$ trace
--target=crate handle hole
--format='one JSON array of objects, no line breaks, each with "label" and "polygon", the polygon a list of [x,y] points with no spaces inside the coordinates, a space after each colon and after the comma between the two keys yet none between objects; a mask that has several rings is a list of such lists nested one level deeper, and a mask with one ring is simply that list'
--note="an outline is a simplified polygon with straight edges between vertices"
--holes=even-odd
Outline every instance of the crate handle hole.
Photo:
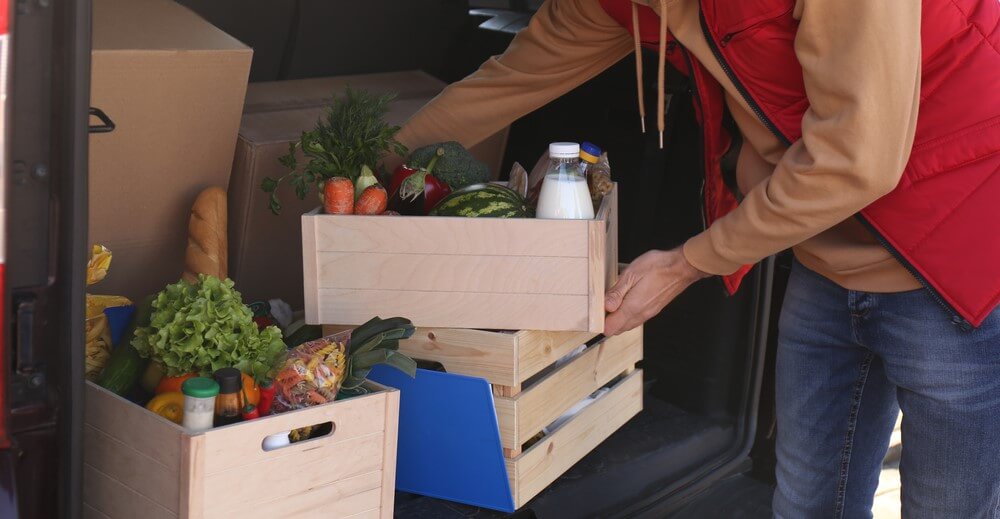
[{"label": "crate handle hole", "polygon": [[333,435],[336,430],[336,425],[333,421],[329,421],[308,426],[267,436],[261,441],[261,449],[267,452],[282,449],[294,445],[313,442]]}]

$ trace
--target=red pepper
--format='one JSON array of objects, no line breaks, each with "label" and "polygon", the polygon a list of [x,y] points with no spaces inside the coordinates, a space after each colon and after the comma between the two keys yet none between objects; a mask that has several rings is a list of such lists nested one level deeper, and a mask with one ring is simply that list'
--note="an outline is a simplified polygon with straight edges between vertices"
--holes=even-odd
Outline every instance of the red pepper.
[{"label": "red pepper", "polygon": [[428,214],[441,200],[451,193],[451,189],[449,185],[443,181],[432,175],[428,174],[425,178],[424,203],[424,214]]},{"label": "red pepper", "polygon": [[258,407],[249,404],[243,408],[242,413],[242,417],[244,421],[255,419],[260,417]]},{"label": "red pepper", "polygon": [[[432,171],[439,158],[444,153],[444,149],[439,149],[436,156],[432,158],[426,168],[418,169],[405,165],[401,165],[395,170],[390,183],[390,208],[404,215],[427,214],[446,196],[451,193],[451,188],[444,182],[432,175]],[[423,185],[421,190],[420,181],[413,177],[418,175],[423,177]]]},{"label": "red pepper", "polygon": [[258,412],[262,415],[266,415],[270,414],[271,409],[275,395],[276,389],[275,385],[272,380],[267,382],[259,386],[259,399],[257,407]]}]

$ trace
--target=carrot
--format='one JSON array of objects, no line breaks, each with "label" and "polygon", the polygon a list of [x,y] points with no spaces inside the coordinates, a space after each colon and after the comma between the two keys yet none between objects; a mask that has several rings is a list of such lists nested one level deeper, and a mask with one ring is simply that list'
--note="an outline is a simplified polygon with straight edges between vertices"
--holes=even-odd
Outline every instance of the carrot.
[{"label": "carrot", "polygon": [[362,215],[378,215],[383,213],[387,209],[388,198],[386,190],[379,183],[366,188],[358,199],[355,205],[355,214]]},{"label": "carrot", "polygon": [[331,214],[352,214],[354,209],[354,185],[350,179],[342,177],[333,177],[325,181],[324,186],[324,208],[326,213]]}]

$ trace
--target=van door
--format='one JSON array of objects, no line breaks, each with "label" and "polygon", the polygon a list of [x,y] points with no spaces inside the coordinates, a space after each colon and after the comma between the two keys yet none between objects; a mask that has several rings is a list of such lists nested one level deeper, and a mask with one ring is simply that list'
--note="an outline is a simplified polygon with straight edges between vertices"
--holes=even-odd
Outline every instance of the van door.
[{"label": "van door", "polygon": [[[0,0],[0,26],[7,27],[0,52],[0,178],[3,194],[0,211],[0,259],[4,259],[2,313],[3,324],[0,347],[0,499],[5,495],[17,512],[3,517],[78,517],[81,513],[83,356],[84,348],[84,291],[87,254],[87,149],[90,48],[90,0],[63,2],[51,0]],[[4,489],[5,475],[13,474],[13,484]]]}]

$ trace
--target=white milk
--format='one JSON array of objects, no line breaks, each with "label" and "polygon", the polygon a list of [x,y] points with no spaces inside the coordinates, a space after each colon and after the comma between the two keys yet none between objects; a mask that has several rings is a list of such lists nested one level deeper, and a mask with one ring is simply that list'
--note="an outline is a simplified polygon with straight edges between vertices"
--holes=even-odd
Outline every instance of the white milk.
[{"label": "white milk", "polygon": [[553,219],[593,219],[595,215],[586,177],[556,173],[548,173],[545,178],[540,191],[536,214],[536,218]]}]

